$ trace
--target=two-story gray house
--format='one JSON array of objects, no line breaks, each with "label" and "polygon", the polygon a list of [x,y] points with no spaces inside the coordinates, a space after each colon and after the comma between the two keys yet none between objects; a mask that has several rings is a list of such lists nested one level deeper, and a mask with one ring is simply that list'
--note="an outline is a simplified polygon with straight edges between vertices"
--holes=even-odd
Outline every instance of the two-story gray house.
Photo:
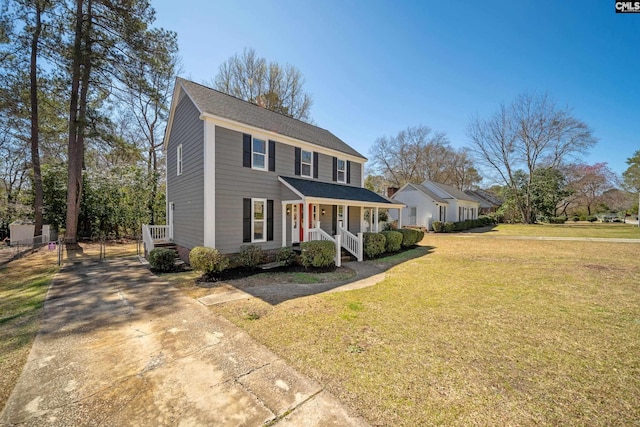
[{"label": "two-story gray house", "polygon": [[[182,257],[194,246],[213,247],[226,254],[237,253],[243,245],[254,244],[268,250],[294,245],[304,241],[322,239],[335,241],[361,259],[365,209],[370,209],[374,219],[379,208],[401,209],[404,205],[363,188],[365,157],[327,130],[286,116],[179,77],[175,86],[164,144],[166,158],[167,196],[167,226],[148,226],[145,232],[150,238],[171,240],[180,248]],[[377,231],[377,221],[368,228]]]}]

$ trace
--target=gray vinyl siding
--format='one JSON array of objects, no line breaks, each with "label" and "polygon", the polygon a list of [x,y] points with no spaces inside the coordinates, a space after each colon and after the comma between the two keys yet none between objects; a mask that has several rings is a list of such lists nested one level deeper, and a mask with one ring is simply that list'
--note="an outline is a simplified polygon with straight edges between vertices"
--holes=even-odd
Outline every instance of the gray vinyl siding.
[{"label": "gray vinyl siding", "polygon": [[[326,205],[322,204],[324,205],[320,205],[319,215],[320,227],[324,231],[326,232],[333,237],[336,233],[336,231],[333,227],[333,205]],[[326,210],[323,216],[322,214],[322,209]]]},{"label": "gray vinyl siding", "polygon": [[[278,180],[278,172],[270,172],[243,167],[242,162],[243,137],[242,133],[216,126],[215,132],[216,136],[215,148],[216,152],[215,180],[216,202],[215,206],[216,212],[216,248],[223,253],[238,253],[242,245],[251,244],[243,242],[243,198],[255,198],[270,199],[274,201],[274,240],[255,244],[265,250],[274,249],[282,247],[282,227],[281,184]],[[276,143],[276,169],[284,164],[287,158],[286,146]],[[290,167],[293,168],[293,160]]]},{"label": "gray vinyl siding", "polygon": [[[203,245],[204,211],[204,175],[203,171],[204,151],[204,122],[199,119],[199,112],[187,96],[181,98],[175,110],[166,156],[167,164],[167,202],[175,204],[174,214],[174,242],[189,249]],[[177,177],[177,147],[182,143],[182,174]]]},{"label": "gray vinyl siding", "polygon": [[362,182],[363,164],[355,162],[352,161],[351,164],[350,185],[358,187],[362,187]]},{"label": "gray vinyl siding", "polygon": [[333,182],[333,157],[320,153],[319,152],[318,159],[319,166],[318,173],[318,178],[316,178],[320,181],[329,182]]},{"label": "gray vinyl siding", "polygon": [[348,229],[351,233],[356,234],[361,231],[360,212],[362,208],[360,207],[349,206],[348,211]]}]

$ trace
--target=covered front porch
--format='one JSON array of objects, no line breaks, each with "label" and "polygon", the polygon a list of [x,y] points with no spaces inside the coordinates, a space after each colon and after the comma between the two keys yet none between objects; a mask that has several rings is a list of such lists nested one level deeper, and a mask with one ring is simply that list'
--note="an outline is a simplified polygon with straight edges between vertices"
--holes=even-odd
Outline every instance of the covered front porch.
[{"label": "covered front porch", "polygon": [[[400,212],[404,205],[396,203],[364,188],[286,177],[278,178],[289,191],[291,198],[282,200],[282,246],[293,246],[303,242],[315,240],[328,240],[336,243],[336,265],[340,267],[341,257],[341,249],[345,249],[359,261],[363,261],[363,242],[362,233],[366,231],[381,231],[379,220],[379,209],[396,209]],[[365,221],[365,214],[368,210],[370,221]]]}]

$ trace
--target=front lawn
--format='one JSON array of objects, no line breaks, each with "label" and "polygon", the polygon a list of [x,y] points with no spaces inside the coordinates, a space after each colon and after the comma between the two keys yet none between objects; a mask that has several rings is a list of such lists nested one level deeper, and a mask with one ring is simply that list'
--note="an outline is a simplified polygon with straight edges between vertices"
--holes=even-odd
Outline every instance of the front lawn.
[{"label": "front lawn", "polygon": [[433,246],[424,255],[391,268],[383,282],[366,289],[299,298],[272,305],[255,298],[214,306],[210,309],[230,319],[303,372],[311,376],[375,425],[634,425],[640,418],[640,266],[637,255],[640,245],[576,241],[507,240],[478,237],[471,240],[449,235],[428,235],[422,243]]},{"label": "front lawn", "polygon": [[490,231],[486,233],[490,235],[507,236],[526,236],[549,237],[569,237],[592,238],[625,238],[640,239],[640,228],[636,225],[617,223],[608,223],[568,222],[564,224],[499,224]]},{"label": "front lawn", "polygon": [[55,251],[50,252],[42,248],[40,251],[11,262],[0,268],[0,373],[0,412],[4,406],[21,372],[40,324],[43,305],[48,287],[58,269],[56,261]]}]

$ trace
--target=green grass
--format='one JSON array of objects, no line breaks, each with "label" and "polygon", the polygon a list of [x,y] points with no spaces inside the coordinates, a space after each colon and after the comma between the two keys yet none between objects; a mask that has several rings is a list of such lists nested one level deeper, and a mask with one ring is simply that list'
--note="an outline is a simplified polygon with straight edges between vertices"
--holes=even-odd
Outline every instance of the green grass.
[{"label": "green grass", "polygon": [[[479,236],[472,241],[449,235],[429,235],[423,243],[434,244],[427,254],[390,268],[384,281],[373,287],[347,292],[326,294],[291,300],[272,306],[257,299],[227,303],[211,309],[233,321],[300,370],[316,380],[375,425],[635,425],[640,418],[640,265],[637,256],[640,245],[581,241],[501,240]],[[615,228],[607,228],[593,237],[607,237]],[[260,313],[249,320],[246,313]]]},{"label": "green grass", "polygon": [[568,222],[564,224],[500,224],[486,233],[487,235],[510,236],[562,237],[599,238],[623,238],[640,239],[640,228],[634,225],[617,223],[592,223],[580,222],[578,223]]},{"label": "green grass", "polygon": [[0,409],[3,408],[21,372],[40,324],[42,310],[48,287],[54,275],[58,270],[55,252],[49,252],[45,249],[9,263],[0,269],[0,336],[0,397]]}]

